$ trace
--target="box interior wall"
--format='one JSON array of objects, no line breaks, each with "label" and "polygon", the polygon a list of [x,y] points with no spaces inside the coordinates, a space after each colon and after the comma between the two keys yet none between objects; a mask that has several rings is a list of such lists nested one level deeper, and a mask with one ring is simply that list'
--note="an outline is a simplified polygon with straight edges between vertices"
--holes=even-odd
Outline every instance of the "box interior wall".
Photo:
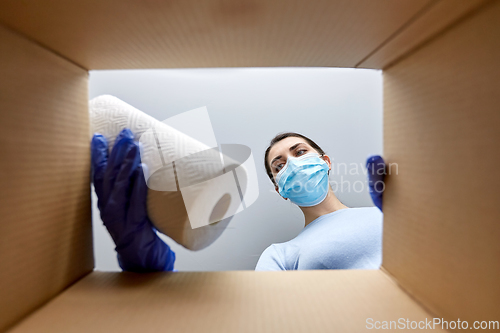
[{"label": "box interior wall", "polygon": [[[500,121],[498,88],[500,45],[500,3],[496,1],[380,1],[333,1],[313,4],[302,1],[282,2],[196,2],[124,2],[118,7],[111,1],[70,3],[62,1],[5,2],[0,3],[0,130],[2,164],[0,196],[0,282],[3,290],[0,302],[0,332],[11,327],[13,332],[48,331],[68,331],[157,330],[167,326],[176,332],[202,330],[207,332],[236,331],[359,331],[365,328],[365,319],[388,320],[442,317],[449,320],[498,320],[500,316],[500,242],[499,173],[494,169],[499,163]],[[90,162],[88,108],[88,69],[130,68],[249,67],[254,66],[322,66],[384,69],[384,156],[388,163],[398,163],[398,175],[388,176],[384,204],[383,268],[377,271],[215,272],[188,272],[149,274],[94,272],[90,204]]]}]

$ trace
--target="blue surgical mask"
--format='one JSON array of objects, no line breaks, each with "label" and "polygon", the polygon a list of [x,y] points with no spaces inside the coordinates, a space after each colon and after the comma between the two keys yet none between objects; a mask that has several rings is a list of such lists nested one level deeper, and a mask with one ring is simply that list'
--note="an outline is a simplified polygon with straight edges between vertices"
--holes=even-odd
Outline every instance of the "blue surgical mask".
[{"label": "blue surgical mask", "polygon": [[285,198],[289,198],[291,202],[299,206],[304,207],[314,206],[322,202],[327,196],[329,187],[328,174],[329,169],[328,164],[315,153],[309,153],[296,157],[289,157],[284,167],[280,170],[276,176],[276,181],[278,185],[280,195]]}]

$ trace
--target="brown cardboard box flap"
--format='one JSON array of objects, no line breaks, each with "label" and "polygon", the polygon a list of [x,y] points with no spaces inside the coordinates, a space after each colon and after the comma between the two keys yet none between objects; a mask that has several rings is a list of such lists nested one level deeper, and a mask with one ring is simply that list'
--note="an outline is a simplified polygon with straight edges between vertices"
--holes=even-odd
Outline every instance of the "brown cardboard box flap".
[{"label": "brown cardboard box flap", "polygon": [[384,151],[387,163],[398,163],[399,173],[388,176],[384,203],[383,266],[402,286],[433,311],[445,317],[473,321],[500,319],[500,176],[498,169],[500,162],[500,97],[499,88],[500,68],[498,64],[500,57],[500,1],[495,1],[434,39],[384,72]]},{"label": "brown cardboard box flap", "polygon": [[12,324],[56,295],[68,285],[93,270],[93,260],[90,197],[90,158],[87,103],[88,73],[84,70],[16,34],[0,26],[0,150],[0,285],[2,289],[0,300],[0,331]]},{"label": "brown cardboard box flap", "polygon": [[0,4],[0,21],[30,37],[61,55],[90,70],[101,69],[218,67],[315,66],[354,67],[423,8],[428,4],[429,0],[418,0],[404,1],[396,0],[374,1],[370,0],[344,1],[261,0],[247,1],[218,0],[148,1],[124,0],[77,1],[57,0],[53,1],[33,0],[29,1],[3,0]]},{"label": "brown cardboard box flap", "polygon": [[466,1],[443,0],[439,1],[432,1],[412,18],[405,26],[384,42],[365,59],[355,66],[361,68],[384,68],[396,61],[402,56],[408,53],[413,49],[440,32],[444,29],[472,11],[489,1],[485,0],[472,0]]},{"label": "brown cardboard box flap", "polygon": [[402,318],[412,321],[432,321],[432,317],[380,270],[311,270],[306,271],[257,272],[251,271],[217,272],[184,272],[147,274],[94,272],[87,276],[15,327],[10,333],[33,332],[159,332],[250,332],[356,332],[365,331],[367,326],[376,321],[397,321]]}]

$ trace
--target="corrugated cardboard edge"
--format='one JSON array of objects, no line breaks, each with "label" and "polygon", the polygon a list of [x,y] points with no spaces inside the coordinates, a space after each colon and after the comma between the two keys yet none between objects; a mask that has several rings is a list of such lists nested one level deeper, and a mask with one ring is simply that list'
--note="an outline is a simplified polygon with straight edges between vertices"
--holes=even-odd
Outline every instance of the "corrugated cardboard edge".
[{"label": "corrugated cardboard edge", "polygon": [[[142,274],[126,273],[94,272],[90,274],[34,314],[18,324],[10,333],[33,332],[64,332],[68,333],[125,331],[130,332],[151,332],[166,331],[179,333],[186,332],[228,333],[237,332],[270,332],[359,332],[367,330],[367,326],[374,322],[406,320],[418,322],[432,321],[432,316],[416,303],[384,273],[379,270],[303,270],[299,271],[279,271],[185,272]],[[441,332],[439,325],[433,332]]]},{"label": "corrugated cardboard edge", "polygon": [[2,296],[0,300],[0,331],[12,325],[59,293],[72,283],[93,270],[92,233],[90,197],[90,152],[89,148],[87,99],[88,89],[88,72],[5,27],[0,27],[0,122],[2,126],[0,133],[0,155],[2,159],[0,166],[0,215],[2,219],[0,226],[0,284],[2,288]]},{"label": "corrugated cardboard edge", "polygon": [[400,285],[433,312],[449,320],[482,321],[498,320],[500,316],[500,259],[499,226],[500,179],[497,168],[500,163],[500,157],[497,152],[500,139],[499,90],[498,86],[500,49],[500,2],[492,1],[472,12],[461,20],[421,46],[384,71],[384,153],[388,163],[398,163],[399,175],[388,176],[384,198],[384,250],[383,267],[397,280]]},{"label": "corrugated cardboard edge", "polygon": [[14,29],[32,37],[47,47],[91,70],[103,69],[164,68],[312,66],[352,67],[390,36],[431,0],[341,1],[268,0],[238,1],[221,1],[217,0],[151,1],[121,0],[119,6],[112,0],[90,1],[32,1],[26,4],[17,0],[2,0],[0,4],[0,20]]},{"label": "corrugated cardboard edge", "polygon": [[412,50],[441,32],[470,13],[491,1],[492,0],[474,0],[466,1],[440,0],[431,2],[418,13],[399,31],[395,33],[357,64],[355,68],[386,68],[403,56],[412,52]]}]

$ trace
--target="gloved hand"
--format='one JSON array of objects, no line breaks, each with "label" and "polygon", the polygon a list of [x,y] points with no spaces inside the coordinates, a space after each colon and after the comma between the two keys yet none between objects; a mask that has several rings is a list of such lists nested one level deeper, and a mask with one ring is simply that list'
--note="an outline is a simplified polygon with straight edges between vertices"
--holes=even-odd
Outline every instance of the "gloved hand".
[{"label": "gloved hand", "polygon": [[95,189],[98,199],[98,206],[102,220],[115,243],[118,261],[121,268],[125,271],[143,272],[164,271],[172,271],[175,260],[175,253],[158,237],[152,224],[147,215],[146,199],[147,195],[147,187],[143,173],[143,168],[140,162],[140,154],[138,142],[134,142],[132,132],[128,129],[123,129],[117,137],[111,152],[108,158],[108,144],[104,136],[97,133],[93,136],[91,144],[92,174]]},{"label": "gloved hand", "polygon": [[383,193],[385,186],[384,180],[386,173],[386,165],[382,157],[378,155],[374,155],[367,158],[366,166],[368,171],[368,182],[369,190],[372,200],[377,207],[382,211]]}]

